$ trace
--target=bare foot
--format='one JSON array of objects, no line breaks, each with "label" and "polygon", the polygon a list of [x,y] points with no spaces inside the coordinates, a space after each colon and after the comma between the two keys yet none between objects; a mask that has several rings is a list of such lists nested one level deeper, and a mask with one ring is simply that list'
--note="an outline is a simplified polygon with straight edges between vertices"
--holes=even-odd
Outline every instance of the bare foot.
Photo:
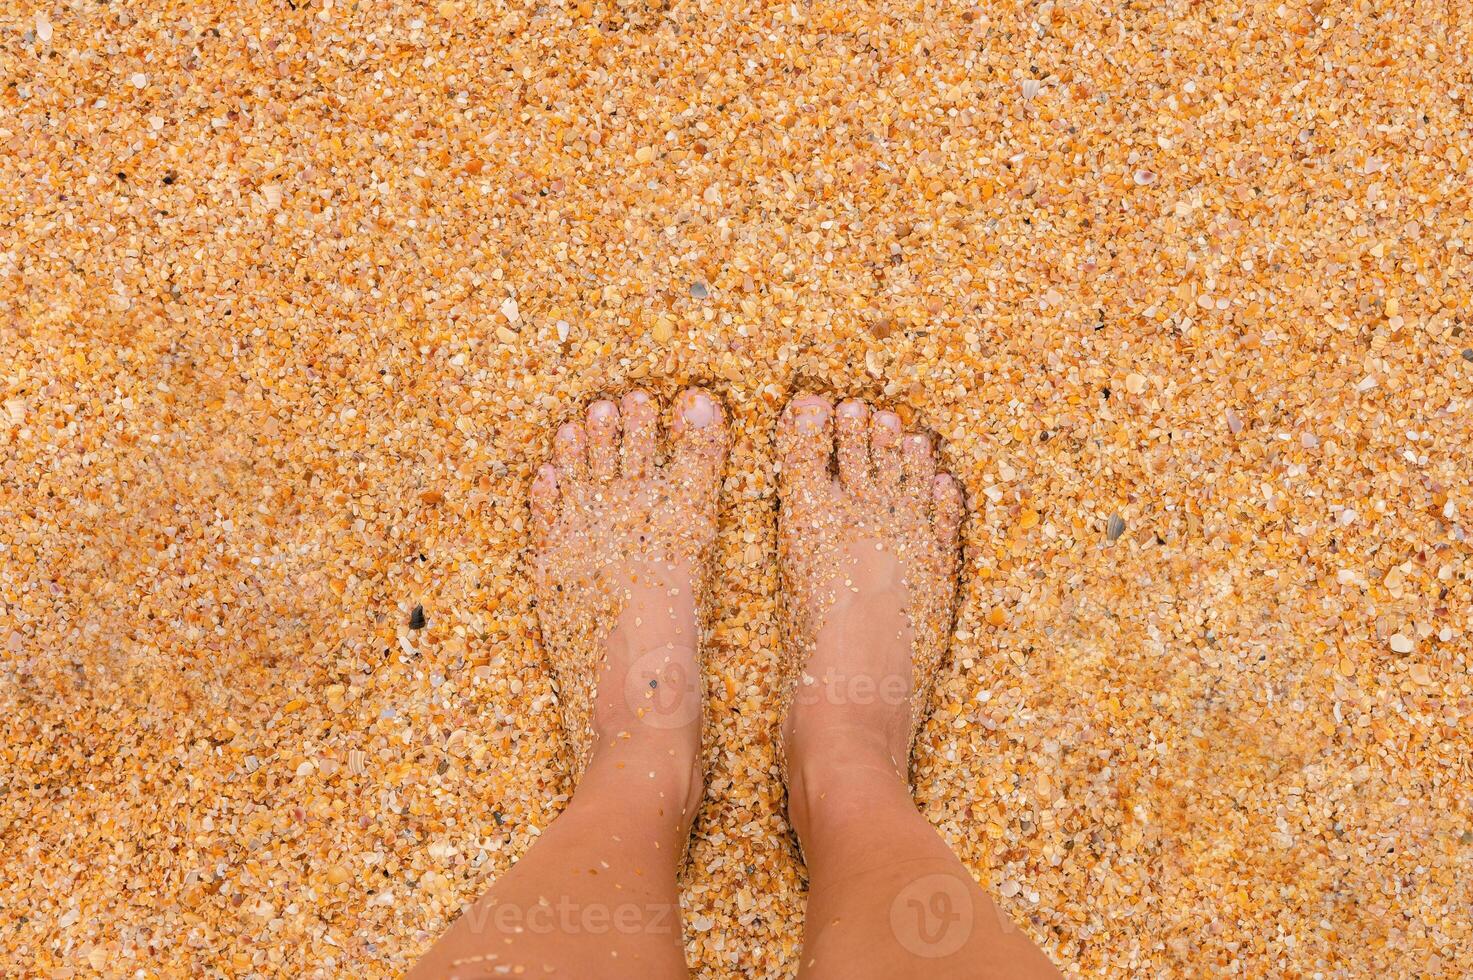
[{"label": "bare foot", "polygon": [[779,550],[788,633],[786,656],[789,704],[781,737],[792,805],[803,805],[794,790],[811,770],[846,765],[890,767],[904,781],[916,730],[927,710],[933,675],[944,654],[952,625],[963,498],[959,482],[939,472],[929,435],[902,432],[900,418],[889,411],[871,412],[863,401],[846,400],[836,408],[821,396],[805,395],[792,400],[780,424],[779,448],[781,463]]},{"label": "bare foot", "polygon": [[707,557],[715,535],[718,493],[726,452],[726,430],[721,406],[707,392],[690,388],[677,396],[667,461],[657,463],[658,422],[655,401],[644,391],[626,393],[621,406],[604,399],[589,405],[584,422],[564,424],[554,437],[554,461],[541,467],[531,491],[535,584],[543,641],[556,676],[577,780],[595,756],[609,755],[642,771],[656,767],[692,774],[689,791],[698,799],[701,693],[698,657]]},{"label": "bare foot", "polygon": [[677,399],[666,463],[657,462],[658,427],[656,405],[646,392],[630,391],[619,406],[603,399],[590,405],[582,422],[563,425],[554,437],[554,460],[541,468],[532,485],[533,574],[544,645],[556,677],[575,766],[576,794],[529,851],[466,910],[410,972],[413,978],[519,976],[680,978],[687,974],[676,881],[701,791],[699,654],[706,559],[715,535],[718,490],[727,441],[721,407],[704,391],[686,390]]}]

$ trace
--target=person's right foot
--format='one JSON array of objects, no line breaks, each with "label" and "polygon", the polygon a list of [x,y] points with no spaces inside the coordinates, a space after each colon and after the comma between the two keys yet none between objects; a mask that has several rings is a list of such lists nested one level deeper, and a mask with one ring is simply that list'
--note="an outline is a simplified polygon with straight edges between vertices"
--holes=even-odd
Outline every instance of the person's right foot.
[{"label": "person's right foot", "polygon": [[913,736],[928,706],[932,677],[945,651],[951,629],[964,501],[959,481],[938,469],[929,435],[902,432],[900,417],[889,411],[872,412],[864,402],[848,399],[835,408],[824,398],[806,394],[791,401],[779,426],[780,482],[779,556],[788,631],[785,655],[788,708],[781,730],[791,803],[806,774],[848,765],[886,765],[907,779]]}]

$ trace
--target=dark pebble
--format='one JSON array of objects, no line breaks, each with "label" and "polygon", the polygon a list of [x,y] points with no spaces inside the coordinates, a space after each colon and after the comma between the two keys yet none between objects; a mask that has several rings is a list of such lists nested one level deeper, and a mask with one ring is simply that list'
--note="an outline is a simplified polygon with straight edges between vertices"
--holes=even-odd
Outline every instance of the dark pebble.
[{"label": "dark pebble", "polygon": [[426,624],[426,616],[422,605],[416,605],[411,613],[409,621],[409,628],[413,630],[419,630],[425,628]]}]

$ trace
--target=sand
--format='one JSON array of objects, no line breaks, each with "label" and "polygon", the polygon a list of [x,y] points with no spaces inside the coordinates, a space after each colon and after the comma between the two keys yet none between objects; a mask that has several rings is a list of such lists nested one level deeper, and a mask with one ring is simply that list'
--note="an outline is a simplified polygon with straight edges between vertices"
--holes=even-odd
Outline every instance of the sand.
[{"label": "sand", "polygon": [[1473,962],[1469,521],[1473,521],[1473,176],[1473,5],[1453,3],[493,4],[280,0],[250,4],[21,1],[0,14],[0,895],[0,962],[10,976],[381,976],[398,973],[557,816],[569,767],[525,579],[526,489],[557,425],[599,394],[704,384],[723,399],[735,427],[718,540],[720,599],[706,691],[719,744],[683,890],[690,960],[699,978],[791,976],[805,887],[775,781],[774,419],[792,392],[864,395],[935,431],[972,500],[958,632],[918,751],[917,792],[928,815],[1007,910],[1070,974],[1114,976],[1451,977]]}]

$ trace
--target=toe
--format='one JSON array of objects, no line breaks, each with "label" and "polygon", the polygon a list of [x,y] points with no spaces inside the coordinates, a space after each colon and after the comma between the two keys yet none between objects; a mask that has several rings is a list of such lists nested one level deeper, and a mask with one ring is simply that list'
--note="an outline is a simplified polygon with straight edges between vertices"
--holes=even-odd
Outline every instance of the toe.
[{"label": "toe", "polygon": [[788,405],[779,428],[779,453],[782,464],[782,484],[784,491],[806,490],[812,492],[831,486],[829,467],[833,451],[833,408],[829,401],[821,396],[806,394],[794,398]]},{"label": "toe", "polygon": [[565,423],[558,430],[555,436],[553,453],[555,462],[560,472],[560,477],[572,481],[579,481],[585,478],[587,473],[586,457],[587,437],[582,425],[577,423]]},{"label": "toe", "polygon": [[925,503],[929,510],[929,502],[925,499],[929,494],[932,481],[937,472],[931,437],[923,433],[907,433],[902,440],[902,470],[906,492],[916,496]]},{"label": "toe", "polygon": [[671,468],[676,480],[698,504],[714,502],[718,483],[726,452],[726,428],[723,410],[715,398],[701,388],[683,390],[677,397],[672,428]]},{"label": "toe", "polygon": [[960,527],[965,513],[965,502],[960,483],[949,474],[942,473],[931,480],[933,524],[941,552],[954,560],[959,546]]},{"label": "toe", "polygon": [[846,491],[857,496],[867,496],[873,489],[873,481],[870,464],[870,429],[868,408],[864,402],[856,399],[848,399],[837,405],[835,426],[840,479]]},{"label": "toe", "polygon": [[871,450],[876,486],[883,493],[893,493],[898,490],[902,471],[900,443],[902,426],[899,416],[889,411],[874,412],[871,423]]},{"label": "toe", "polygon": [[586,432],[588,443],[588,463],[591,476],[600,481],[611,479],[617,475],[619,466],[619,440],[620,420],[618,408],[612,401],[601,399],[590,404],[587,411]]},{"label": "toe", "polygon": [[623,470],[626,477],[633,479],[642,479],[652,470],[654,463],[657,429],[657,414],[652,397],[645,391],[636,389],[627,393],[622,400],[623,440]]},{"label": "toe", "polygon": [[557,468],[549,464],[543,464],[539,469],[533,481],[530,494],[533,542],[536,547],[544,547],[550,539],[560,511],[560,501]]}]

